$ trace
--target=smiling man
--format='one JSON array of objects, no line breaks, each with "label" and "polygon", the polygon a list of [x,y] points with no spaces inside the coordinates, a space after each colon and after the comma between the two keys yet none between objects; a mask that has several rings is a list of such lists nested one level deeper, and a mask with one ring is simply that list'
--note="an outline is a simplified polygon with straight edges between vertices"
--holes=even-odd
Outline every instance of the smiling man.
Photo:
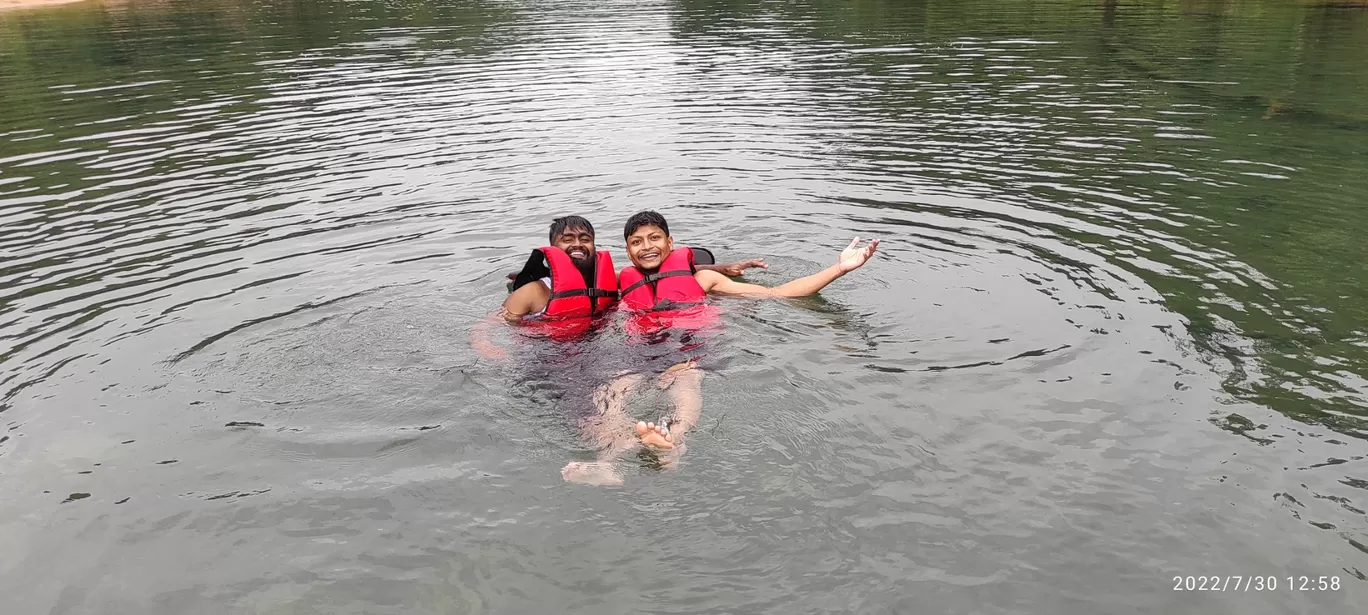
[{"label": "smiling man", "polygon": [[[617,302],[618,294],[612,261],[607,251],[597,251],[594,229],[588,220],[578,215],[553,219],[550,230],[550,245],[534,251],[528,263],[514,280],[514,290],[504,301],[500,314],[507,322],[522,324],[539,317],[560,319],[593,317],[601,314]],[[722,277],[742,275],[746,268],[767,268],[763,259],[751,259],[720,265],[712,263],[710,253],[708,261],[697,265],[700,270],[710,271]],[[565,307],[551,304],[565,299]],[[562,252],[569,260],[562,260],[556,250]],[[569,271],[567,265],[573,266],[574,271]]]},{"label": "smiling man", "polygon": [[579,216],[567,216],[552,220],[548,246],[535,250],[528,262],[514,280],[514,289],[504,301],[500,314],[510,323],[521,323],[529,317],[546,316],[553,300],[567,299],[568,308],[554,311],[549,315],[564,318],[579,318],[597,315],[615,304],[618,298],[616,284],[611,275],[613,266],[609,253],[596,251],[594,229],[588,220]]}]

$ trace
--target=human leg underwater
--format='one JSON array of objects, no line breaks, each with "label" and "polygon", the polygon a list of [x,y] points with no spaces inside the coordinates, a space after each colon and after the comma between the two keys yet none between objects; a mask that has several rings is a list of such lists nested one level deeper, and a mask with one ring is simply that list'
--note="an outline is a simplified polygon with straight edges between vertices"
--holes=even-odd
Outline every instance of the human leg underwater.
[{"label": "human leg underwater", "polygon": [[571,462],[562,468],[562,477],[568,481],[599,485],[617,485],[623,482],[621,471],[613,465],[616,459],[639,446],[641,442],[633,432],[632,421],[626,411],[626,397],[646,379],[643,375],[629,373],[595,389],[593,393],[593,411],[578,418],[576,426],[582,440],[596,451],[595,462]]}]

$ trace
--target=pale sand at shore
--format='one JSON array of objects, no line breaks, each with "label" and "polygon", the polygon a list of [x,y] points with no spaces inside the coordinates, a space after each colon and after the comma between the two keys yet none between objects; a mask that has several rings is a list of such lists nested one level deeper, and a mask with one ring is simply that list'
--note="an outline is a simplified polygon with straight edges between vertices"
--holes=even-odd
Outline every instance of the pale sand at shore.
[{"label": "pale sand at shore", "polygon": [[0,10],[31,8],[67,4],[86,1],[87,0],[0,0]]}]

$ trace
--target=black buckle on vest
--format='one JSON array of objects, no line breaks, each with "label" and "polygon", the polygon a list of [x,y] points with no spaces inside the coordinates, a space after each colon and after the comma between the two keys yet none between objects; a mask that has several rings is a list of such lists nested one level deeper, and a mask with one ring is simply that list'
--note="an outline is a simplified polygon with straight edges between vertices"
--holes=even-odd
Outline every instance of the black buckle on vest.
[{"label": "black buckle on vest", "polygon": [[598,298],[609,298],[617,300],[619,292],[592,287],[588,288],[552,292],[550,301],[560,298],[586,296],[590,298],[590,309],[591,317],[597,316],[599,312],[598,303]]},{"label": "black buckle on vest", "polygon": [[587,296],[593,299],[605,297],[616,299],[619,297],[619,292],[597,288],[585,288],[579,289],[553,292],[551,296],[552,299],[583,296]]}]

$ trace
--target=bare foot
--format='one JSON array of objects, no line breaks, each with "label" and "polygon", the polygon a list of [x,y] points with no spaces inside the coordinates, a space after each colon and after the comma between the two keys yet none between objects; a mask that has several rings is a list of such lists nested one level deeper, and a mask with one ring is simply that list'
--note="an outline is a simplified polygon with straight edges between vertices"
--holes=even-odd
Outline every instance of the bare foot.
[{"label": "bare foot", "polygon": [[671,437],[665,429],[663,425],[657,425],[654,423],[638,422],[636,426],[636,431],[643,445],[652,448],[662,450],[668,450],[674,448],[674,444]]},{"label": "bare foot", "polygon": [[565,481],[598,486],[621,486],[624,481],[622,475],[612,464],[600,462],[571,462],[562,468],[562,475]]}]

